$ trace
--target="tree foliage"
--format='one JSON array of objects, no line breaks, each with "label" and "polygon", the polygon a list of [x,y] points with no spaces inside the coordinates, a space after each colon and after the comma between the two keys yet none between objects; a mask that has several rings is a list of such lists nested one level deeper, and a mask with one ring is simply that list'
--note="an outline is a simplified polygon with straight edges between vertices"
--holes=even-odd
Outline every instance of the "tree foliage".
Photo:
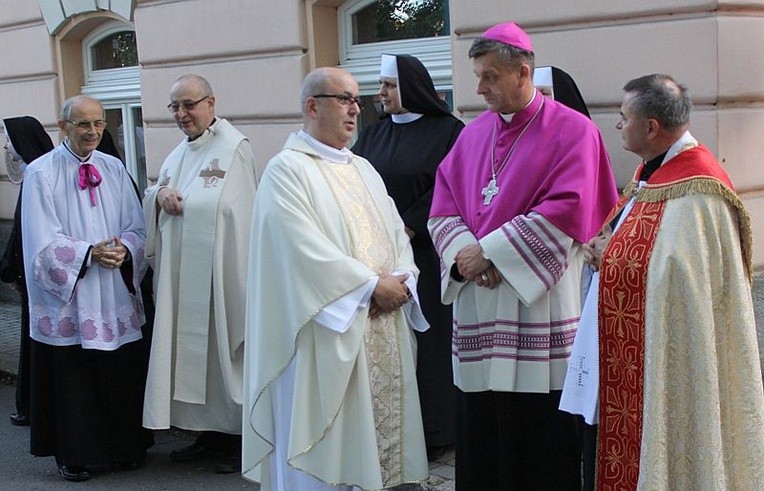
[{"label": "tree foliage", "polygon": [[445,35],[449,34],[447,0],[378,0],[375,6],[376,38],[382,40],[388,40],[407,39]]}]

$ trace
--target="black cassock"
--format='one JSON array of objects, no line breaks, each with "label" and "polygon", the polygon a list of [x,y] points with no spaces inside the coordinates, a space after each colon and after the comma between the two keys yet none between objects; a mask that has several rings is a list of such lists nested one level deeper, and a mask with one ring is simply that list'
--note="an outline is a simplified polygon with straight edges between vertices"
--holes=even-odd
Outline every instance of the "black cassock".
[{"label": "black cassock", "polygon": [[[154,307],[151,290],[153,271],[149,268],[140,285],[146,322],[142,327],[143,338],[124,345],[113,351],[84,349],[80,346],[51,346],[30,339],[31,390],[30,419],[30,453],[36,456],[54,456],[58,464],[73,466],[102,466],[140,463],[145,459],[146,449],[154,445],[153,432],[142,427],[143,402],[153,327]],[[105,131],[97,149],[122,160],[109,133]],[[138,186],[133,182],[136,194],[140,197]],[[21,196],[17,207],[21,210]],[[28,337],[28,311],[26,317]]]}]

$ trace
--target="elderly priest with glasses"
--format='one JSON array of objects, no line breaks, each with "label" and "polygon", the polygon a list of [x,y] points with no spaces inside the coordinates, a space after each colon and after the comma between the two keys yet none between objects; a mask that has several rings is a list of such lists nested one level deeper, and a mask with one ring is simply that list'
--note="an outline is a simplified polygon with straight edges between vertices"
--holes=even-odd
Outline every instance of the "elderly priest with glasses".
[{"label": "elderly priest with glasses", "polygon": [[251,211],[256,186],[254,157],[248,139],[226,120],[215,116],[215,99],[209,82],[198,75],[185,75],[172,84],[168,108],[186,137],[168,156],[160,169],[158,182],[146,191],[144,206],[148,226],[146,253],[154,268],[156,312],[144,411],[144,426],[162,430],[171,426],[202,432],[193,444],[173,451],[170,456],[173,463],[215,457],[215,473],[236,473],[240,470],[242,381],[245,303],[245,280]]},{"label": "elderly priest with glasses", "polygon": [[69,481],[84,481],[90,478],[88,466],[115,465],[123,469],[136,469],[145,459],[144,434],[141,430],[141,410],[143,397],[145,350],[141,332],[144,316],[139,286],[146,264],[143,256],[145,229],[143,214],[130,177],[120,160],[96,150],[106,126],[102,105],[95,99],[78,95],[64,102],[58,124],[65,138],[61,145],[31,163],[25,171],[21,214],[25,271],[29,298],[31,349],[31,371],[30,452],[36,456],[55,456],[60,476]]}]

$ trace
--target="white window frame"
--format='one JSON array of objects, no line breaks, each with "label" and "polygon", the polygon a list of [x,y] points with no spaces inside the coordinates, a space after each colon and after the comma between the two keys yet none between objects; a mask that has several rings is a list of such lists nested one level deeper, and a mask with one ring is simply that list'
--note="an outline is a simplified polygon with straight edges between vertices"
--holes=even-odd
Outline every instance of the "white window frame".
[{"label": "white window frame", "polygon": [[81,88],[81,93],[98,99],[103,103],[120,100],[133,100],[140,101],[140,74],[138,66],[98,70],[93,69],[94,63],[91,48],[105,38],[117,32],[124,31],[134,31],[133,26],[117,21],[110,21],[100,26],[82,40],[82,50],[85,85]]},{"label": "white window frame", "polygon": [[[94,64],[91,48],[107,37],[115,33],[123,31],[135,31],[131,25],[117,21],[109,21],[99,26],[85,37],[82,42],[82,52],[85,84],[81,88],[81,94],[98,99],[103,105],[105,109],[121,109],[124,141],[114,143],[125,152],[123,156],[128,171],[142,191],[146,187],[146,182],[139,182],[139,173],[135,142],[135,136],[132,130],[136,123],[133,119],[133,108],[141,106],[140,77],[139,66],[96,70]],[[144,168],[143,174],[147,173]]]},{"label": "white window frame", "polygon": [[340,67],[350,72],[358,82],[362,96],[376,94],[379,88],[379,75],[381,54],[409,54],[418,58],[429,71],[437,90],[453,90],[451,44],[450,36],[443,36],[359,44],[353,44],[353,33],[352,16],[377,0],[349,0],[338,9],[338,19],[340,43]]},{"label": "white window frame", "polygon": [[[107,102],[102,102],[104,110],[110,110],[117,109],[121,110],[124,142],[124,149],[116,140],[117,136],[115,136],[115,144],[124,154],[123,156],[128,170],[132,177],[137,180],[139,174],[137,167],[137,159],[135,143],[135,135],[133,129],[135,125],[133,114],[133,109],[141,106],[140,102],[125,100],[121,101],[114,100]],[[138,183],[140,188],[144,188],[145,184]],[[111,129],[116,132],[117,128],[108,127]]]}]

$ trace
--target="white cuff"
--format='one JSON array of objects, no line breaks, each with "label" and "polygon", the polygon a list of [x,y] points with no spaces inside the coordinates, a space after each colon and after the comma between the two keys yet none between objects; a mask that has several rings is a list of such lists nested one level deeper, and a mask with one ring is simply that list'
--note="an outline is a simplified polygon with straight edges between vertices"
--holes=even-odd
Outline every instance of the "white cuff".
[{"label": "white cuff", "polygon": [[430,326],[423,314],[421,308],[419,301],[415,276],[411,271],[401,270],[396,270],[392,275],[405,274],[409,274],[408,278],[405,282],[410,293],[411,299],[401,307],[403,311],[410,328],[416,331],[421,332],[428,330]]},{"label": "white cuff", "polygon": [[359,310],[367,308],[373,292],[380,277],[375,276],[364,284],[328,305],[317,314],[314,319],[317,323],[327,328],[339,333],[344,333],[350,326]]}]

